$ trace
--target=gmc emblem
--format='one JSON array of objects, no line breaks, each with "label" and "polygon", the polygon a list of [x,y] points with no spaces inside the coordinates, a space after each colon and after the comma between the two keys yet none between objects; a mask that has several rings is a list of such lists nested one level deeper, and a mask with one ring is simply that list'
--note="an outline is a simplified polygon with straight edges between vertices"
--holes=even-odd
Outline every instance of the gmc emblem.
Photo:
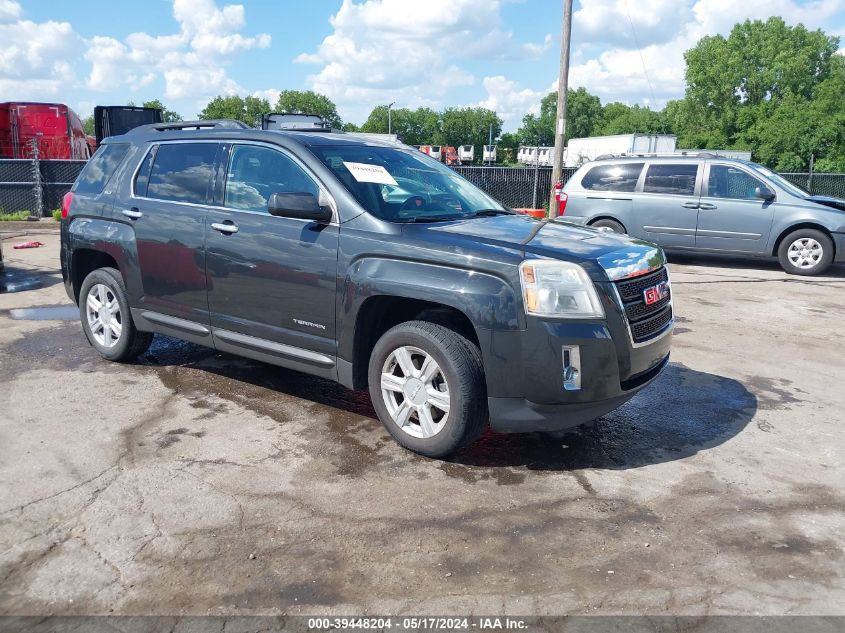
[{"label": "gmc emblem", "polygon": [[648,288],[643,291],[644,299],[646,305],[651,305],[660,301],[669,295],[669,286],[668,282],[664,281],[659,284]]}]

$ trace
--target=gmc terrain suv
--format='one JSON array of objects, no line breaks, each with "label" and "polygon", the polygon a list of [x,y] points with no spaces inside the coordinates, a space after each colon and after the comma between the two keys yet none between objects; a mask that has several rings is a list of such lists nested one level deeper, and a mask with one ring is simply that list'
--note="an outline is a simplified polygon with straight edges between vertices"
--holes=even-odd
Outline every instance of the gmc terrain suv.
[{"label": "gmc terrain suv", "polygon": [[105,140],[62,203],[61,262],[67,293],[79,306],[83,329],[91,345],[106,359],[123,362],[145,352],[155,332],[337,381],[349,389],[368,389],[379,418],[398,443],[425,456],[442,456],[475,439],[488,426],[503,432],[552,431],[580,425],[618,407],[656,377],[668,362],[674,314],[663,250],[651,244],[591,228],[574,227],[515,214],[435,160],[400,143],[325,130],[258,130],[228,120],[147,125]]},{"label": "gmc terrain suv", "polygon": [[603,228],[655,242],[667,250],[682,250],[770,257],[776,255],[785,272],[801,275],[821,275],[834,261],[845,262],[845,200],[810,194],[771,170],[751,162],[703,153],[696,156],[636,156],[601,159],[582,166],[563,187],[567,195],[565,214],[567,221]]}]

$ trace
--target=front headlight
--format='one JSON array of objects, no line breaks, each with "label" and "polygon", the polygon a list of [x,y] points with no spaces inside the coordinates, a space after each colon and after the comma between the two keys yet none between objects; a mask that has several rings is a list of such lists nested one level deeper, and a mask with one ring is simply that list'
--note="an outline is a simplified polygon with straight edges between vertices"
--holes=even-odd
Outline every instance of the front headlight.
[{"label": "front headlight", "polygon": [[527,260],[520,264],[519,268],[526,313],[534,316],[588,319],[589,318],[604,318],[605,314],[594,285],[584,269],[577,264],[555,260]]}]

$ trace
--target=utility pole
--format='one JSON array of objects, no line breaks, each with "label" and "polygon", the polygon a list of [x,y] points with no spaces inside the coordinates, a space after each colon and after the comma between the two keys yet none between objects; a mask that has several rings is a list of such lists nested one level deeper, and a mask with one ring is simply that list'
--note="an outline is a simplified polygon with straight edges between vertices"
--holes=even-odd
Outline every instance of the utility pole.
[{"label": "utility pole", "polygon": [[566,124],[570,43],[571,36],[572,0],[564,0],[563,7],[563,18],[559,75],[553,168],[552,172],[549,213],[550,217],[556,217],[557,213],[554,184],[560,181],[562,172],[564,148],[566,139]]},{"label": "utility pole", "polygon": [[394,104],[395,106],[395,102],[391,102],[388,106],[388,134],[392,134],[392,128],[391,109]]}]

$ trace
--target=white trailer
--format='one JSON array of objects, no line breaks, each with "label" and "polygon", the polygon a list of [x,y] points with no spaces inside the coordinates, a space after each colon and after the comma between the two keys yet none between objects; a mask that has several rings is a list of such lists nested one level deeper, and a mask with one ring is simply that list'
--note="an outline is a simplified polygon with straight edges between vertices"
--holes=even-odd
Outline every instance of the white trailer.
[{"label": "white trailer", "polygon": [[669,153],[675,152],[677,139],[675,135],[655,134],[626,134],[620,135],[603,136],[571,139],[564,151],[564,164],[568,167],[575,167],[592,160],[602,155]]},{"label": "white trailer", "polygon": [[674,152],[678,154],[695,155],[702,153],[708,153],[720,156],[726,158],[736,159],[750,161],[752,160],[752,155],[751,151],[741,150],[724,150],[702,149],[679,149]]},{"label": "white trailer", "polygon": [[483,161],[493,163],[497,161],[497,156],[496,145],[484,145],[483,150]]},{"label": "white trailer", "polygon": [[474,159],[474,145],[461,145],[458,149],[458,153],[460,162],[462,163],[466,162],[471,163]]}]

